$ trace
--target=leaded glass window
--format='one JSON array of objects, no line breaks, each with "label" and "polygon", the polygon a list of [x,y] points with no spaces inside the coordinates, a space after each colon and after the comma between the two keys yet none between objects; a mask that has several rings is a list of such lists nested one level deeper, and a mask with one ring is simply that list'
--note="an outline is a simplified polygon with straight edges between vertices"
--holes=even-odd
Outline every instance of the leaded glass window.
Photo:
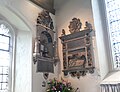
[{"label": "leaded glass window", "polygon": [[9,33],[10,33],[9,28],[7,28],[7,26],[3,24],[0,24],[0,92],[9,92],[10,87],[9,89],[10,82],[9,78],[10,80],[10,67],[11,63],[10,65],[11,61],[11,55],[12,55],[10,47],[11,48],[12,48],[10,44],[11,36]]},{"label": "leaded glass window", "polygon": [[109,34],[111,42],[112,51],[113,59],[114,68],[116,69],[120,69],[120,0],[105,0],[106,9],[107,13],[107,18],[109,29]]}]

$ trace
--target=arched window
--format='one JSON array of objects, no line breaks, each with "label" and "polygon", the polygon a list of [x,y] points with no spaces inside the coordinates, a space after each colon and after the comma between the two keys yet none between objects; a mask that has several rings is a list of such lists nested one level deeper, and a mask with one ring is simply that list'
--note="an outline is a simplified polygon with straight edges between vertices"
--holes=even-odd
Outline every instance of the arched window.
[{"label": "arched window", "polygon": [[12,85],[11,87],[12,83],[12,67],[13,61],[12,63],[13,59],[13,37],[14,39],[13,31],[9,24],[8,24],[5,22],[1,20],[0,23],[0,92],[10,92]]},{"label": "arched window", "polygon": [[120,1],[118,0],[105,0],[106,13],[107,17],[108,26],[109,30],[109,34],[111,45],[112,50],[113,62],[114,69],[120,69]]}]

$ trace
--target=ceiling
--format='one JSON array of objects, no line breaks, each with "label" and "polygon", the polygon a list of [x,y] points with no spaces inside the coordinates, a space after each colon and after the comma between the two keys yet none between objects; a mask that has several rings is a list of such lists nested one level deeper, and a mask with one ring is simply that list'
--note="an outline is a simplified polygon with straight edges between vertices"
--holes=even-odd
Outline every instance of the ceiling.
[{"label": "ceiling", "polygon": [[68,0],[54,0],[54,6],[55,10],[57,10],[66,2],[70,0]]}]

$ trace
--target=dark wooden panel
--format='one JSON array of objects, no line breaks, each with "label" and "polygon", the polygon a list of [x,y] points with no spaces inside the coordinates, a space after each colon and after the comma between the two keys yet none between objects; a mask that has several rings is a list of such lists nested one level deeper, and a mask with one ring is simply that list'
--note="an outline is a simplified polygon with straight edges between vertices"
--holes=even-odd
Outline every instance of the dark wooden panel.
[{"label": "dark wooden panel", "polygon": [[29,0],[31,1],[37,5],[47,10],[53,14],[55,14],[54,4],[54,0]]}]

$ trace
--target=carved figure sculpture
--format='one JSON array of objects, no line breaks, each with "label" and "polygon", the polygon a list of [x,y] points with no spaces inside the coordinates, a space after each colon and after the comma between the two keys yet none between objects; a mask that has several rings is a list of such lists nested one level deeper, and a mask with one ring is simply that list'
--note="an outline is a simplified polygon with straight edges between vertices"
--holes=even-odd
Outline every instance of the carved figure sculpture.
[{"label": "carved figure sculpture", "polygon": [[68,27],[70,32],[70,33],[79,32],[82,26],[82,24],[79,18],[77,19],[78,18],[73,18],[71,22],[70,20],[70,23]]}]

